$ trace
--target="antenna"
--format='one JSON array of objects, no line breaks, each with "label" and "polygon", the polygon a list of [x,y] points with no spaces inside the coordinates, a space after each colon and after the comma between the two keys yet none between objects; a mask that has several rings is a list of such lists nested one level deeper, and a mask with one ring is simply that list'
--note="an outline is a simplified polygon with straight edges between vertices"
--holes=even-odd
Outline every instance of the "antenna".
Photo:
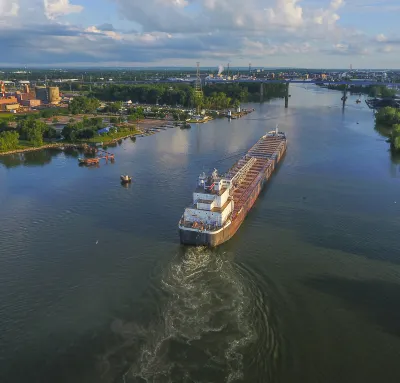
[{"label": "antenna", "polygon": [[202,92],[202,87],[201,82],[199,62],[197,62],[197,70],[196,79],[195,88],[196,92]]},{"label": "antenna", "polygon": [[275,132],[277,136],[278,134],[278,124],[276,124],[276,127]]},{"label": "antenna", "polygon": [[200,74],[200,69],[199,62],[197,62],[197,70],[195,86],[195,100],[197,109],[197,113],[199,114],[200,104],[203,94],[202,90],[202,86]]}]

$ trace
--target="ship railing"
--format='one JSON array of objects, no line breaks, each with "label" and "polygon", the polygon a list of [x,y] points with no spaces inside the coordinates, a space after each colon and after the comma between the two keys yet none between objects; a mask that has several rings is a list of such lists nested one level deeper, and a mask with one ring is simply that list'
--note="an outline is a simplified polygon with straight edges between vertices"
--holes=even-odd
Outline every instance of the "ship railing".
[{"label": "ship railing", "polygon": [[196,229],[200,231],[216,231],[222,228],[223,227],[222,225],[210,224],[206,224],[202,222],[194,221],[195,222],[185,220],[182,218],[179,223],[180,225],[181,226],[189,228]]}]

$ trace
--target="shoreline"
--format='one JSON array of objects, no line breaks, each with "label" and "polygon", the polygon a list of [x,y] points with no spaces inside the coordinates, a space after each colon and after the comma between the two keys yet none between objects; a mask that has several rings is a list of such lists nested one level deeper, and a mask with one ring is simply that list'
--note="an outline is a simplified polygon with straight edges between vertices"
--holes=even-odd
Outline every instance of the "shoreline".
[{"label": "shoreline", "polygon": [[[81,142],[83,143],[56,143],[43,145],[39,147],[33,147],[21,149],[17,149],[9,151],[4,152],[0,152],[0,156],[29,152],[48,149],[54,149],[63,147],[64,148],[77,148],[84,149],[91,144],[97,144],[95,143]],[[102,147],[119,141],[128,138],[133,137],[142,133],[136,132],[122,137],[115,138],[111,140],[106,142],[102,142]]]}]

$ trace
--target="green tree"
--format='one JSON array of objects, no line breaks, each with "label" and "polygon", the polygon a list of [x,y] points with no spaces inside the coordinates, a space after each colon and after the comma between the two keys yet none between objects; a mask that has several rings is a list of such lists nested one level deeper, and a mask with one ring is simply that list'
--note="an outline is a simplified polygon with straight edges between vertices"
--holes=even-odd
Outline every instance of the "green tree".
[{"label": "green tree", "polygon": [[386,107],[381,109],[375,114],[376,123],[379,124],[390,126],[400,123],[400,110],[392,107]]},{"label": "green tree", "polygon": [[77,134],[77,138],[84,139],[89,139],[93,137],[94,137],[95,133],[94,130],[87,128],[85,129],[83,129],[76,132]]},{"label": "green tree", "polygon": [[48,126],[43,122],[39,120],[32,118],[21,120],[17,126],[17,130],[20,135],[21,139],[28,140],[33,143],[34,146],[41,146],[43,143],[43,137],[44,133],[48,130]]},{"label": "green tree", "polygon": [[90,98],[82,96],[80,96],[75,98],[70,102],[69,106],[69,110],[72,114],[89,113],[93,113],[100,107],[100,103],[98,99],[94,98]]},{"label": "green tree", "polygon": [[86,127],[90,126],[90,122],[87,116],[83,116],[82,122],[84,127]]},{"label": "green tree", "polygon": [[31,143],[35,146],[39,146],[43,145],[43,135],[46,128],[45,124],[39,121],[35,121],[32,127],[29,129],[28,134],[28,138]]},{"label": "green tree", "polygon": [[5,151],[17,149],[19,142],[19,133],[14,131],[7,131],[5,132],[1,132],[0,135],[0,151]]},{"label": "green tree", "polygon": [[56,138],[57,136],[57,130],[52,127],[48,126],[46,130],[44,132],[43,137],[50,139]]},{"label": "green tree", "polygon": [[396,151],[400,151],[400,136],[398,136],[394,138],[393,142],[393,146]]},{"label": "green tree", "polygon": [[76,134],[77,130],[78,130],[76,125],[71,123],[69,123],[64,127],[62,131],[62,135],[65,139],[65,140],[73,142],[76,140],[77,136]]}]

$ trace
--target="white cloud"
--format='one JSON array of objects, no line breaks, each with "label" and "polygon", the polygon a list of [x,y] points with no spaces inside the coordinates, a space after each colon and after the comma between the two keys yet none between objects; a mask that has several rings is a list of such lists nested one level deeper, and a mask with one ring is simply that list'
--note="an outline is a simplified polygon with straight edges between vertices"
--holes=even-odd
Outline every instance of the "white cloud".
[{"label": "white cloud", "polygon": [[341,7],[345,5],[345,2],[342,0],[332,0],[328,8],[326,9],[319,9],[319,10],[315,12],[314,21],[317,24],[330,26],[336,23],[340,18],[340,17],[337,12]]},{"label": "white cloud", "polygon": [[[84,11],[78,0],[0,0],[0,51],[8,51],[0,60],[4,63],[30,63],[34,64],[67,63],[72,61],[99,64],[109,62],[134,63],[167,63],[172,64],[219,61],[240,65],[250,62],[268,65],[323,65],[324,61],[331,67],[333,54],[342,68],[347,59],[343,55],[359,57],[365,54],[379,52],[379,58],[395,56],[400,45],[398,38],[381,35],[371,36],[356,30],[343,27],[337,22],[348,7],[343,0],[308,0],[245,0],[189,0],[108,0],[115,3],[125,27],[133,22],[131,31],[121,30],[119,25],[112,26],[107,19],[98,18],[96,24],[81,26],[61,24],[62,16]],[[90,19],[83,13],[81,20]],[[95,7],[84,12],[96,12]],[[348,5],[355,0],[347,0]],[[141,32],[133,32],[134,28]],[[352,58],[353,65],[356,60]]]},{"label": "white cloud", "polygon": [[376,41],[380,42],[384,42],[387,41],[387,37],[383,34],[380,34],[376,36]]},{"label": "white cloud", "polygon": [[14,17],[18,15],[19,8],[20,8],[19,4],[15,1],[5,0],[0,0],[0,19],[3,17]]},{"label": "white cloud", "polygon": [[[111,30],[101,30],[99,29],[95,26],[90,26],[83,31],[86,32],[93,34],[99,34],[110,37],[112,39],[117,40],[121,40],[122,36],[121,34]],[[95,37],[93,36],[88,35],[88,38],[92,40],[95,40]]]},{"label": "white cloud", "polygon": [[82,11],[83,7],[79,5],[70,4],[69,0],[44,0],[44,9],[46,17],[51,20],[57,19],[58,17],[66,15],[73,13],[78,13]]}]

